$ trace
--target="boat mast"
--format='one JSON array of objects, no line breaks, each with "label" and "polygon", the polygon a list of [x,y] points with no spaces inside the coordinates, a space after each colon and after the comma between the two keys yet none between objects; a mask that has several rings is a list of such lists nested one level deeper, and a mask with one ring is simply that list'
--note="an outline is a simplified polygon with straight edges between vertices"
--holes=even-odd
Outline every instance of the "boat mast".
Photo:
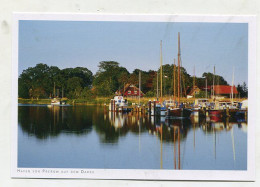
[{"label": "boat mast", "polygon": [[180,104],[180,34],[178,31],[178,104]]},{"label": "boat mast", "polygon": [[215,76],[215,66],[214,64],[214,68],[213,81],[213,91],[212,89],[213,95],[213,100],[215,96],[214,92],[214,88]]},{"label": "boat mast", "polygon": [[173,88],[174,86],[173,92],[174,90],[174,102],[176,98],[176,88],[175,84],[176,80],[175,82],[176,71],[175,58],[174,59],[174,70],[173,71],[174,81]]},{"label": "boat mast", "polygon": [[232,101],[231,99],[232,106],[233,108],[233,95],[234,89],[233,91],[234,83],[234,68],[233,66],[233,71],[232,82],[231,95],[232,93],[231,97],[232,95]]},{"label": "boat mast", "polygon": [[161,100],[163,95],[162,90],[162,72],[163,74],[162,65],[162,41],[161,39],[160,46],[160,67],[161,65],[160,70],[160,75],[161,85],[160,83],[161,91],[160,89],[161,92],[161,96],[160,94],[161,98]]},{"label": "boat mast", "polygon": [[139,71],[139,105],[140,107],[140,103],[141,89],[141,71]]},{"label": "boat mast", "polygon": [[194,72],[193,81],[193,88],[194,98],[195,100],[195,66],[194,64],[194,68],[193,72],[194,70],[193,74]]},{"label": "boat mast", "polygon": [[206,83],[206,100],[207,98],[207,90],[208,92],[207,85],[207,77],[205,75]]},{"label": "boat mast", "polygon": [[158,100],[158,94],[159,96],[158,89],[158,70],[157,73],[157,102]]}]

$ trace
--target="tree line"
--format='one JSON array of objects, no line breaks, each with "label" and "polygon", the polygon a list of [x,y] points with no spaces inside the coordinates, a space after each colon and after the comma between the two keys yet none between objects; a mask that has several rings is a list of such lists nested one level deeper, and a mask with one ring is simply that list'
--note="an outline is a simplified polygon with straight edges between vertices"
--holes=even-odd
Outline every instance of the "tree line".
[{"label": "tree line", "polygon": [[[60,69],[55,66],[49,66],[42,63],[38,64],[34,67],[30,67],[21,73],[18,79],[18,94],[19,98],[36,98],[34,99],[42,98],[65,97],[72,99],[91,99],[100,96],[112,96],[118,90],[123,89],[126,84],[131,84],[139,86],[139,72],[141,72],[141,87],[146,96],[152,97],[157,95],[157,77],[158,79],[158,85],[160,85],[160,67],[157,71],[151,70],[147,71],[143,71],[139,69],[135,69],[131,74],[125,67],[120,66],[119,62],[111,61],[103,61],[99,63],[97,72],[94,76],[90,70],[85,67],[81,67]],[[199,87],[204,87],[207,78],[207,85],[212,85],[214,78],[215,84],[224,85],[228,85],[227,81],[222,76],[211,74],[213,73],[207,72],[203,73],[202,78],[194,77],[188,74],[185,68],[181,67],[181,87],[183,96],[187,95],[186,90],[194,84]],[[177,67],[172,64],[165,64],[163,67],[163,95],[173,95],[174,79],[174,73],[175,75],[175,84],[177,87]],[[245,83],[237,87],[241,97],[247,97],[247,87]]]}]

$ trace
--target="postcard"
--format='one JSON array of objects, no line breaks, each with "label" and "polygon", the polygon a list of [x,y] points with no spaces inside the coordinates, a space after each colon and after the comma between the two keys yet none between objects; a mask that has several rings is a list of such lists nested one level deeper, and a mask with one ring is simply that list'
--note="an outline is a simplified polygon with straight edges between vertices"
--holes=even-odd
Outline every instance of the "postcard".
[{"label": "postcard", "polygon": [[202,180],[251,181],[255,180],[255,148],[256,86],[256,17],[250,16],[141,15],[87,14],[63,14],[15,13],[13,21],[13,54],[12,111],[11,178],[66,178],[111,179],[170,180]]}]

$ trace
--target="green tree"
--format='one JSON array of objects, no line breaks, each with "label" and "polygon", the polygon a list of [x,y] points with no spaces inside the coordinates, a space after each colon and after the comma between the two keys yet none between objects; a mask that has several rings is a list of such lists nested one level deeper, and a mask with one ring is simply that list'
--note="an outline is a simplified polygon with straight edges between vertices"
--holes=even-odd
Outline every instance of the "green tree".
[{"label": "green tree", "polygon": [[86,87],[85,86],[81,93],[81,98],[86,99],[90,99],[95,98],[95,96],[93,92],[90,88]]},{"label": "green tree", "polygon": [[[123,88],[125,81],[129,79],[128,78],[129,73],[126,68],[122,67],[120,67],[118,62],[112,61],[103,61],[99,63],[99,69],[94,78],[93,85],[95,87],[96,91],[97,94],[101,96],[107,96],[112,94],[117,90],[121,88]],[[122,79],[123,77],[123,81]]]},{"label": "green tree", "polygon": [[75,98],[79,98],[81,94],[83,81],[82,78],[76,77],[71,77],[73,78],[69,78],[67,82],[67,88],[69,93],[69,97],[75,99]]},{"label": "green tree", "polygon": [[[30,67],[23,71],[18,80],[18,96],[24,98],[36,97],[34,92],[36,92],[39,98],[46,98],[51,95],[54,96],[54,91],[56,96],[62,96],[63,92],[65,97],[67,95],[65,94],[70,92],[70,97],[80,97],[79,95],[80,89],[86,87],[90,88],[92,84],[93,80],[93,75],[91,71],[84,67],[68,68],[61,70],[55,66],[49,66],[45,64],[40,63],[34,67]],[[80,79],[75,79],[76,83],[80,81],[80,86],[72,89],[73,85],[73,81],[69,81],[70,83],[68,87],[68,80],[76,77]],[[55,90],[53,89],[55,84]],[[41,90],[39,94],[39,89]]]},{"label": "green tree", "polygon": [[38,88],[34,88],[32,91],[32,97],[38,100],[39,98],[43,98],[46,97],[46,94],[43,88],[41,87],[36,87]]},{"label": "green tree", "polygon": [[109,81],[107,80],[105,80],[101,82],[100,85],[96,86],[96,95],[101,96],[110,96],[114,94],[114,91],[112,89],[112,83]]},{"label": "green tree", "polygon": [[[206,77],[208,85],[213,85],[213,78],[214,80],[214,84],[217,85],[228,85],[227,81],[221,76],[217,75],[214,76],[214,74],[207,72],[209,73],[204,72],[206,73],[203,73],[202,77]],[[203,84],[205,85],[205,80],[202,80],[198,83]],[[196,85],[199,86],[204,86],[202,85]]]},{"label": "green tree", "polygon": [[238,94],[239,92],[240,97],[245,98],[249,97],[248,96],[248,90],[247,86],[245,82],[243,82],[243,85],[238,84],[237,88]]},{"label": "green tree", "polygon": [[[18,91],[19,97],[25,97],[25,98],[29,97],[33,97],[33,90],[34,90],[40,87],[42,91],[42,93],[46,93],[46,85],[43,83],[47,82],[43,80],[49,79],[48,78],[48,74],[49,68],[46,64],[39,63],[41,64],[37,64],[34,68],[30,67],[22,72],[23,73],[19,76],[18,85]],[[45,94],[40,94],[42,98],[48,96]],[[25,93],[27,92],[28,94]]]}]

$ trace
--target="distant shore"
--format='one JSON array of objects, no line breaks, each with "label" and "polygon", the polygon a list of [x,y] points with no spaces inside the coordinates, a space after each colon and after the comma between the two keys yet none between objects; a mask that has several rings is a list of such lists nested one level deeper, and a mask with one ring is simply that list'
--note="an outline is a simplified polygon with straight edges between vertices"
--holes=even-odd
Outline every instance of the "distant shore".
[{"label": "distant shore", "polygon": [[[76,105],[104,105],[104,104],[108,105],[113,97],[96,97],[98,98],[90,99],[61,99],[63,100],[67,103],[65,104]],[[51,99],[30,99],[18,98],[18,103],[23,104],[51,104]],[[144,97],[140,99],[140,103],[143,104],[147,104],[149,100],[153,101],[157,98],[153,97]],[[127,99],[129,104],[133,104],[134,103],[138,104],[139,103],[139,99],[137,98],[125,98]],[[181,102],[189,103],[193,103],[195,99],[193,98],[188,99],[186,98],[180,98]],[[162,100],[173,100],[173,97],[163,97]],[[233,100],[236,101],[240,101],[240,102],[246,99],[247,98],[241,98],[239,99],[237,98]],[[227,101],[231,100],[228,98],[223,99],[226,101]],[[213,102],[213,100],[209,98],[209,102]]]}]

